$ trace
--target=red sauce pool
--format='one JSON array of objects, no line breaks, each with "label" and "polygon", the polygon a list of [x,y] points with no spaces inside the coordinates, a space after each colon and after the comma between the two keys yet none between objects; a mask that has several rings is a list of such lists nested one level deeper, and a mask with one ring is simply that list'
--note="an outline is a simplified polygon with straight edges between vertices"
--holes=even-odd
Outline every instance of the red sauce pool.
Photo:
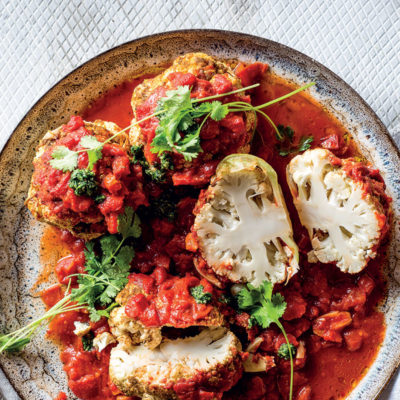
[{"label": "red sauce pool", "polygon": [[[385,332],[384,317],[380,312],[374,311],[375,305],[384,298],[385,287],[381,271],[383,256],[370,264],[365,271],[374,279],[376,286],[368,300],[365,309],[365,317],[360,319],[357,328],[368,333],[368,339],[364,340],[361,348],[355,351],[350,351],[345,347],[326,347],[313,354],[308,354],[306,366],[303,371],[313,392],[312,400],[334,400],[344,398],[354,387],[375,359]],[[78,379],[70,379],[70,386],[87,400],[106,400],[117,399],[126,400],[131,399],[121,395],[113,385],[109,387],[107,363],[108,354],[88,360],[82,355],[81,344],[73,340],[68,333],[71,319],[67,317],[54,319],[49,330],[50,337],[57,337],[61,342],[62,359],[65,363],[65,369],[70,377],[76,375]],[[342,156],[346,157],[358,154],[344,127],[320,105],[306,94],[302,93],[294,96],[267,109],[268,114],[276,124],[292,127],[296,133],[297,141],[301,135],[313,135],[314,141],[313,146],[318,146],[326,137],[337,135],[342,141]],[[102,119],[114,122],[123,128],[129,125],[132,117],[130,101],[132,91],[143,79],[135,79],[114,88],[92,104],[83,114],[83,119],[91,121]],[[277,171],[287,203],[294,227],[296,241],[301,240],[304,230],[299,223],[285,179],[285,169],[290,157],[282,157],[271,151],[276,141],[272,131],[265,121],[259,118],[258,127],[259,134],[254,139],[254,153],[269,162]],[[294,90],[292,86],[282,79],[268,73],[255,94],[254,103],[260,104]],[[42,239],[42,262],[45,266],[54,263],[53,251],[63,256],[68,246],[62,243],[58,231],[48,227]],[[91,372],[82,367],[87,376],[97,375],[99,385],[105,385],[94,394],[90,390],[90,386],[85,380],[79,381],[79,364],[92,363]],[[314,279],[312,270],[305,266],[302,275],[298,277],[300,282]],[[47,296],[50,303],[55,289],[51,289]],[[48,267],[41,280],[45,280],[49,272]],[[343,278],[335,271],[332,276]],[[252,400],[250,389],[247,399]],[[233,389],[233,398],[237,397]],[[84,314],[79,318],[87,318]],[[329,272],[332,267],[326,267]],[[284,290],[290,290],[290,285]],[[236,391],[241,392],[240,386]],[[293,281],[294,288],[297,283]]]}]

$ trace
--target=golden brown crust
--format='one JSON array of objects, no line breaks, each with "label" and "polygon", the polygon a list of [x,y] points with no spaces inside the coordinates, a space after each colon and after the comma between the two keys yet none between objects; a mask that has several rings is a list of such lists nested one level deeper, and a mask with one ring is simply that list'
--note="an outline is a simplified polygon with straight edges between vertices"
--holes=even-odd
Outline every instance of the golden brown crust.
[{"label": "golden brown crust", "polygon": [[[211,81],[216,74],[224,74],[232,83],[234,90],[242,87],[240,80],[228,64],[215,58],[203,53],[189,53],[175,59],[172,65],[162,73],[151,79],[146,79],[139,85],[135,89],[132,96],[131,103],[134,115],[137,106],[143,103],[155,89],[161,86],[171,89],[171,83],[168,79],[168,75],[173,72],[191,73],[200,78]],[[245,112],[246,118],[245,117],[247,131],[250,132],[248,143],[238,149],[238,153],[248,153],[250,150],[250,145],[254,132],[256,124],[256,115],[252,112]],[[133,126],[129,133],[129,138],[131,145],[145,145],[145,140],[139,126]],[[135,119],[131,121],[134,123]]]},{"label": "golden brown crust", "polygon": [[[34,175],[33,175],[25,204],[32,214],[34,218],[40,221],[48,223],[62,229],[66,229],[76,236],[86,240],[91,240],[101,235],[101,233],[90,231],[90,224],[101,222],[103,217],[88,218],[83,222],[77,224],[67,219],[61,219],[52,213],[48,206],[42,203],[38,196],[39,188],[34,182]],[[97,120],[93,122],[85,122],[85,128],[96,136],[106,139],[112,136],[121,130],[117,125],[111,122]],[[46,151],[53,146],[57,140],[67,135],[62,126],[52,131],[48,131],[44,136],[39,143],[33,163],[35,164]],[[110,142],[118,144],[128,150],[129,147],[128,137],[124,132]]]}]

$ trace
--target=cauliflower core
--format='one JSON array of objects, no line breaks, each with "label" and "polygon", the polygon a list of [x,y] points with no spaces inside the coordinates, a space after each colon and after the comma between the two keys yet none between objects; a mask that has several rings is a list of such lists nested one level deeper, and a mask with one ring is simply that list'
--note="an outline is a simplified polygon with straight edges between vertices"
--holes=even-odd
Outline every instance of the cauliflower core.
[{"label": "cauliflower core", "polygon": [[179,395],[192,391],[200,390],[217,394],[227,390],[235,384],[242,374],[240,355],[241,347],[240,343],[233,333],[222,328],[206,329],[196,336],[163,341],[156,349],[152,350],[143,345],[131,347],[121,343],[111,351],[110,362],[110,377],[114,384],[126,395],[143,397],[147,396],[157,399],[179,399]]},{"label": "cauliflower core", "polygon": [[201,255],[216,274],[235,282],[248,282],[256,286],[266,279],[274,283],[286,281],[298,271],[298,249],[292,238],[292,228],[280,186],[279,186],[276,173],[269,164],[255,156],[243,154],[235,154],[225,158],[219,165],[209,187],[195,208],[197,212],[193,231],[196,235]]},{"label": "cauliflower core", "polygon": [[373,191],[367,192],[363,181],[354,179],[346,173],[345,167],[350,168],[356,164],[351,160],[341,160],[335,157],[330,151],[322,149],[313,149],[293,158],[287,168],[287,179],[301,222],[307,229],[312,243],[313,252],[310,256],[310,260],[315,259],[325,263],[335,263],[343,272],[356,273],[362,270],[366,265],[369,259],[376,257],[376,249],[382,238],[382,231],[387,222],[384,208],[380,202],[378,197]]}]

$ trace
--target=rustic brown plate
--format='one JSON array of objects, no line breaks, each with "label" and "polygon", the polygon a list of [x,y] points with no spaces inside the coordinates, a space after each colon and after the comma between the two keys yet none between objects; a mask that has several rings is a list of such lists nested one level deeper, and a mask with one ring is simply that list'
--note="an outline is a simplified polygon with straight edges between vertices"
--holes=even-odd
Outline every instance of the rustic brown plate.
[{"label": "rustic brown plate", "polygon": [[[358,400],[376,399],[398,365],[400,357],[400,287],[394,278],[399,275],[400,240],[399,221],[400,199],[400,156],[386,129],[376,115],[354,90],[329,70],[314,60],[292,49],[272,41],[253,36],[225,31],[197,30],[171,32],[145,37],[122,45],[96,57],[74,71],[49,90],[32,108],[14,131],[0,156],[0,330],[7,331],[18,327],[37,317],[43,310],[43,305],[37,296],[32,295],[31,288],[40,271],[39,246],[43,225],[33,220],[24,205],[32,170],[32,162],[38,141],[45,132],[66,122],[71,114],[80,113],[93,100],[116,84],[135,77],[151,69],[158,69],[179,55],[194,51],[201,51],[223,58],[236,58],[242,60],[267,62],[276,73],[299,84],[313,80],[318,83],[310,92],[348,127],[366,156],[382,171],[390,194],[393,198],[394,218],[387,269],[388,273],[389,289],[387,299],[380,307],[385,314],[387,329],[385,339],[375,362],[347,399]],[[66,379],[58,355],[58,349],[42,335],[38,335],[22,354],[13,356],[0,356],[0,364],[5,376],[0,374],[0,390],[7,399],[21,398],[29,400],[53,399],[60,390],[67,391]]]}]

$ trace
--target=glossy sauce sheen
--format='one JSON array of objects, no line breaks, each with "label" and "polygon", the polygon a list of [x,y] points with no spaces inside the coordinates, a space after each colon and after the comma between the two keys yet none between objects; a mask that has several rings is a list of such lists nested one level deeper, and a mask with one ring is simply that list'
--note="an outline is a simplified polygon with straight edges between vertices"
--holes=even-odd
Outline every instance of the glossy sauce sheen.
[{"label": "glossy sauce sheen", "polygon": [[[343,398],[356,384],[364,374],[375,358],[384,336],[385,329],[383,315],[373,309],[384,296],[385,285],[382,279],[381,266],[384,260],[384,254],[379,258],[373,261],[365,270],[374,280],[375,287],[369,296],[365,309],[366,316],[357,320],[356,327],[361,332],[365,332],[361,348],[350,352],[346,346],[338,347],[331,347],[324,345],[316,352],[308,355],[306,366],[303,370],[313,391],[312,400],[331,400]],[[108,385],[108,373],[107,366],[109,350],[103,355],[89,356],[95,358],[88,360],[80,349],[81,343],[73,339],[68,333],[67,325],[72,323],[72,319],[67,317],[61,318],[57,317],[50,326],[49,331],[50,336],[61,341],[62,356],[67,374],[77,375],[77,379],[71,381],[76,393],[88,400],[113,399],[119,394],[118,398],[127,400],[132,398],[122,396],[112,384]],[[313,146],[319,146],[329,138],[336,137],[340,142],[340,157],[359,155],[343,126],[306,94],[298,94],[265,110],[275,123],[292,127],[296,133],[296,140],[303,135],[312,135],[314,139]],[[258,118],[258,134],[254,139],[252,153],[263,158],[273,166],[277,172],[286,200],[292,221],[296,240],[300,247],[306,233],[300,223],[292,202],[285,176],[285,170],[290,158],[280,156],[273,150],[276,140],[271,128],[263,119]],[[132,113],[130,102],[132,91],[143,79],[136,79],[131,82],[127,82],[111,90],[88,108],[83,115],[84,120],[92,121],[99,119],[107,120],[117,123],[122,129],[130,124]],[[290,308],[290,295],[300,285],[312,283],[318,273],[329,275],[329,283],[344,280],[344,287],[351,280],[355,288],[357,277],[347,277],[332,266],[310,266],[306,264],[295,278],[282,290]],[[285,81],[267,72],[260,86],[253,94],[253,104],[261,104],[291,91],[293,87]],[[51,252],[56,251],[63,255],[59,240],[51,240],[56,231],[52,228],[48,228],[42,240],[42,262],[44,266],[55,262]],[[79,365],[92,362],[91,371],[92,375],[101,374],[101,381],[104,386],[97,395],[91,395],[90,382],[79,382]],[[252,393],[259,389],[254,386],[247,393],[244,389],[246,378],[225,395],[224,399],[242,399],[241,393],[245,393],[246,400],[253,400]],[[69,241],[68,248],[75,246],[76,260],[74,266],[78,272],[82,267],[82,260],[78,259],[82,249],[79,244]],[[57,288],[53,288],[44,294],[44,300],[50,306],[57,294]],[[61,265],[57,274],[59,280],[71,272],[68,267]],[[79,319],[87,321],[87,315],[80,313]],[[292,307],[296,315],[298,304]],[[103,322],[99,329],[107,329]],[[265,399],[271,398],[266,391]],[[138,266],[142,273],[144,267]],[[69,271],[64,274],[63,267]],[[338,283],[339,290],[343,290]],[[297,297],[293,297],[294,304]]]}]

